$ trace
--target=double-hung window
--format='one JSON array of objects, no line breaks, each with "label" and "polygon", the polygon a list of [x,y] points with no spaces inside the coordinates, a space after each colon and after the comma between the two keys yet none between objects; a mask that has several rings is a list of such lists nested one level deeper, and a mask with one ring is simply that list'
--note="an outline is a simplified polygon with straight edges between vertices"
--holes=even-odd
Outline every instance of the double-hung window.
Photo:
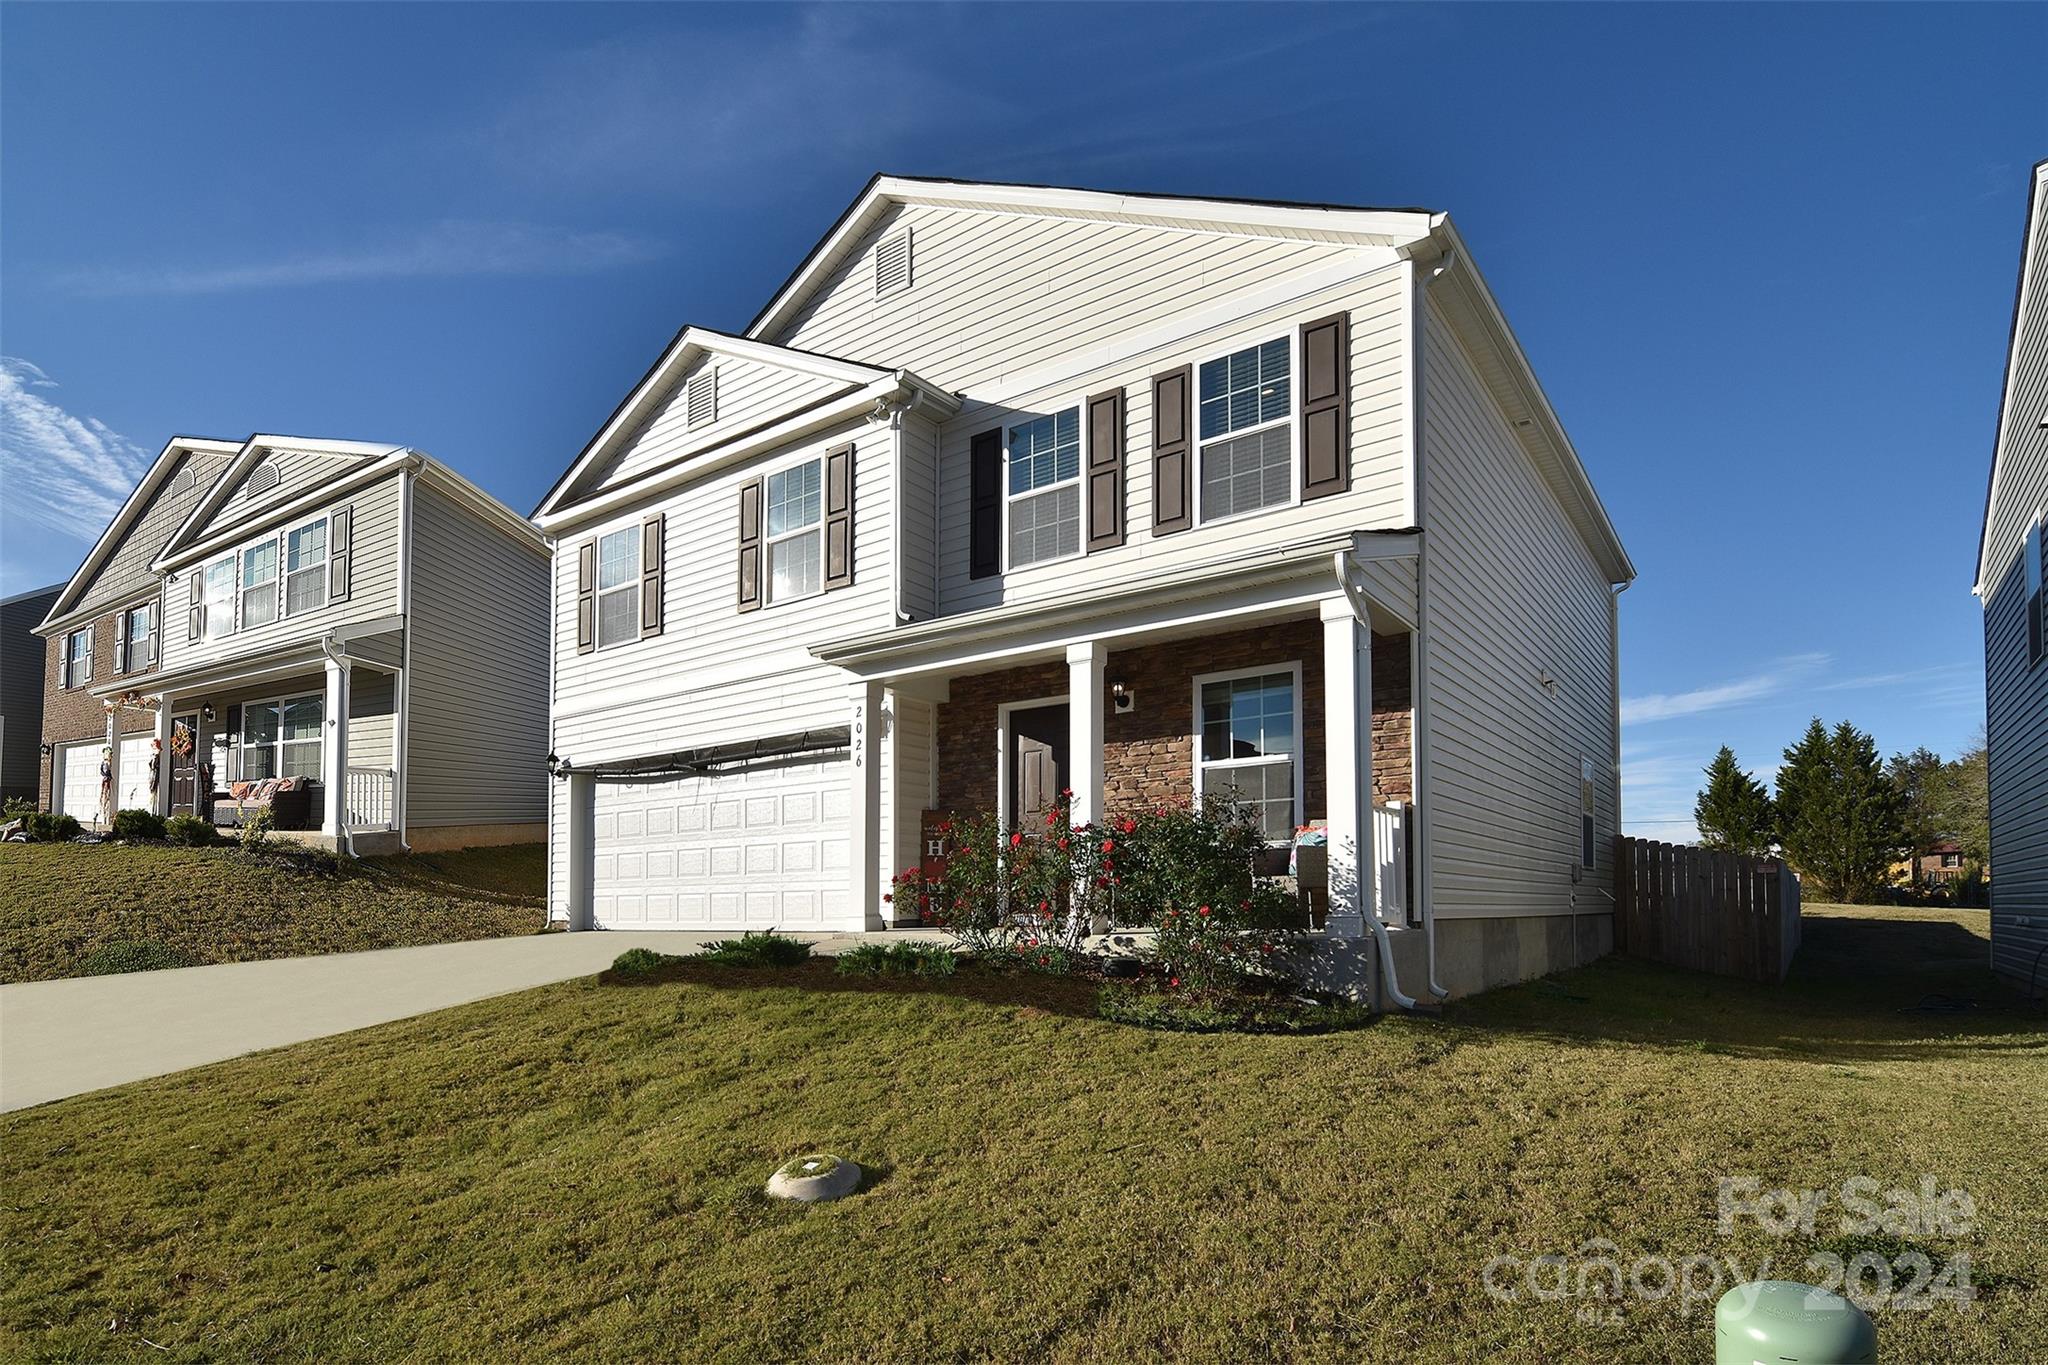
[{"label": "double-hung window", "polygon": [[65,636],[61,686],[67,689],[79,687],[91,679],[92,630],[89,626],[72,632]]},{"label": "double-hung window", "polygon": [[813,460],[768,477],[766,485],[766,508],[767,600],[771,603],[818,593],[822,588],[821,461]]},{"label": "double-hung window", "polygon": [[1009,567],[1013,569],[1079,553],[1081,526],[1081,449],[1078,407],[1072,407],[1008,428],[1006,513]]},{"label": "double-hung window", "polygon": [[287,615],[316,610],[325,605],[327,592],[327,564],[328,520],[324,517],[285,533],[285,610]]},{"label": "double-hung window", "polygon": [[245,704],[243,708],[240,762],[241,778],[252,781],[278,777],[320,778],[322,770],[322,735],[324,700],[318,693],[301,697]]},{"label": "double-hung window", "polygon": [[127,609],[124,616],[122,672],[132,672],[147,666],[152,662],[154,653],[153,642],[155,608],[153,604],[143,604]]},{"label": "double-hung window", "polygon": [[230,554],[207,564],[204,570],[204,634],[209,639],[229,636],[235,627],[236,558]]},{"label": "double-hung window", "polygon": [[597,618],[596,645],[599,649],[640,638],[641,531],[636,525],[605,534],[598,541]]},{"label": "double-hung window", "polygon": [[275,621],[279,615],[278,574],[278,542],[272,539],[247,547],[241,551],[240,626],[245,629],[264,625]]},{"label": "double-hung window", "polygon": [[1215,796],[1245,804],[1255,813],[1266,839],[1276,841],[1290,838],[1298,824],[1301,769],[1298,756],[1300,670],[1297,664],[1245,672],[1202,676],[1195,679],[1196,795],[1205,801]]},{"label": "double-hung window", "polygon": [[1202,363],[1199,368],[1199,508],[1204,523],[1290,502],[1293,489],[1291,343],[1285,336]]}]

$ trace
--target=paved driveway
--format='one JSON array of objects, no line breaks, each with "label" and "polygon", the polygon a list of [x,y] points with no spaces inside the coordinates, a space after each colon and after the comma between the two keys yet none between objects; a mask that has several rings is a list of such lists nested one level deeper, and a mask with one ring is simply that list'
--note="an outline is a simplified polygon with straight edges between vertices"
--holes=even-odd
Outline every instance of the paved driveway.
[{"label": "paved driveway", "polygon": [[[642,946],[669,953],[686,952],[729,933],[587,932],[553,934],[0,986],[0,1110],[14,1110],[267,1049],[422,1014],[467,1002],[596,973],[627,949]],[[854,935],[801,935],[829,951]]]}]

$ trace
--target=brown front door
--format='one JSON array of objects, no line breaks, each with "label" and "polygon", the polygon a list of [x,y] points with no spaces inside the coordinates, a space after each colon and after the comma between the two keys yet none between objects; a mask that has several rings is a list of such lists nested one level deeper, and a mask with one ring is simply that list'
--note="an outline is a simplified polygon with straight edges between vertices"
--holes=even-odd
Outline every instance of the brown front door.
[{"label": "brown front door", "polygon": [[197,750],[198,728],[196,715],[174,717],[171,753],[171,813],[195,814],[198,754]]},{"label": "brown front door", "polygon": [[1011,770],[1010,816],[1012,827],[1029,833],[1044,830],[1047,815],[1054,807],[1064,784],[1068,760],[1068,706],[1062,703],[1009,711],[1010,764]]}]

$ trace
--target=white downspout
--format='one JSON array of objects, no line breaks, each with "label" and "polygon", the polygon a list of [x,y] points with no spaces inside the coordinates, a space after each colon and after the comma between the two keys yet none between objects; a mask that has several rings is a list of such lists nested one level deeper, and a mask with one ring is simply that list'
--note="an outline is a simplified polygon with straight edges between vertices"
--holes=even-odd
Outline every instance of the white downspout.
[{"label": "white downspout", "polygon": [[[1375,892],[1377,855],[1370,845],[1374,813],[1369,786],[1364,793],[1360,824],[1367,856],[1359,859],[1358,879],[1367,890],[1364,920],[1371,928],[1378,947],[1386,993],[1402,1010],[1412,1012],[1418,1008],[1418,1002],[1400,990],[1390,939],[1380,914],[1379,899]],[[1349,551],[1339,550],[1333,556],[1335,572],[1354,617],[1370,631],[1370,616],[1367,604],[1351,577]],[[1371,744],[1369,723],[1363,743]],[[1368,697],[1365,708],[1369,718],[1370,702]],[[1325,707],[1329,704],[1326,688]]]},{"label": "white downspout", "polygon": [[410,460],[402,474],[399,490],[401,519],[398,571],[399,610],[403,620],[400,671],[394,690],[393,779],[393,822],[402,852],[410,855],[407,792],[409,769],[409,703],[412,668],[412,646],[415,630],[411,603],[413,539],[413,488],[421,464],[417,458]]},{"label": "white downspout", "polygon": [[1417,814],[1416,819],[1415,892],[1420,905],[1426,948],[1428,992],[1437,1000],[1445,1000],[1450,993],[1437,979],[1437,942],[1428,829],[1434,811],[1431,761],[1433,719],[1430,703],[1430,646],[1429,579],[1430,548],[1423,435],[1426,423],[1423,363],[1426,328],[1426,285],[1449,269],[1456,255],[1449,252],[1427,276],[1419,276],[1411,305],[1413,316],[1410,364],[1416,369],[1414,436],[1414,503],[1417,525],[1421,530],[1417,560],[1416,627],[1411,655],[1412,757]]}]

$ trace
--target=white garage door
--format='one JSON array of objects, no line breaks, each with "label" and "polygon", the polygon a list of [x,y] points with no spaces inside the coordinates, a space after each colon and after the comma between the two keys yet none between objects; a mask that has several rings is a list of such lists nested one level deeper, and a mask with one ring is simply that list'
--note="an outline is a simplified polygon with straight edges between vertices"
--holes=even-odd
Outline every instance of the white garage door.
[{"label": "white garage door", "polygon": [[103,742],[95,740],[59,746],[56,752],[57,767],[53,777],[53,788],[59,812],[71,815],[83,824],[94,824],[99,820],[100,790],[99,765]]},{"label": "white garage door", "polygon": [[154,798],[149,779],[149,760],[154,736],[146,735],[123,737],[120,746],[120,760],[115,809],[154,809]]},{"label": "white garage door", "polygon": [[844,928],[850,913],[849,773],[844,760],[713,776],[634,783],[596,782],[593,841],[593,918],[597,927],[621,929]]}]

